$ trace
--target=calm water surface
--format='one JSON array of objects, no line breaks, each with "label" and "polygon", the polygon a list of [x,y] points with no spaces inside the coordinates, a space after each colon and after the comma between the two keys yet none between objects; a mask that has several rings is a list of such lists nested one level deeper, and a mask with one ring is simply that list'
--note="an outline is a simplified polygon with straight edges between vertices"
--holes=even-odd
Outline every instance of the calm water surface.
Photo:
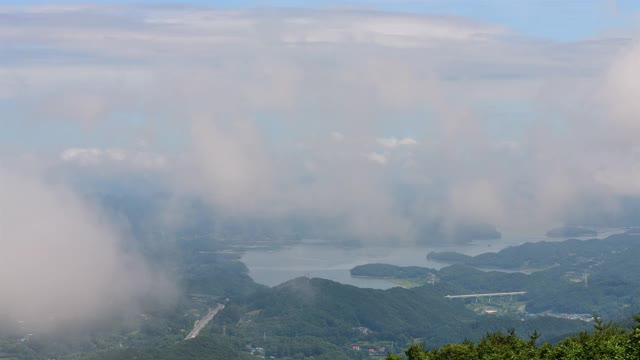
[{"label": "calm water surface", "polygon": [[[248,250],[241,259],[249,268],[251,277],[257,282],[269,286],[274,286],[291,279],[302,276],[324,278],[347,284],[368,288],[385,289],[395,286],[392,282],[386,280],[351,277],[349,270],[355,266],[370,263],[383,263],[401,266],[420,266],[439,269],[449,264],[426,260],[426,255],[431,251],[454,251],[468,255],[476,255],[488,252],[496,252],[507,247],[521,244],[527,242],[550,241],[559,241],[565,239],[551,239],[539,234],[526,234],[503,231],[501,239],[485,241],[475,241],[467,245],[444,246],[381,246],[377,245],[358,248],[347,248],[319,243],[315,241],[304,241],[299,244],[275,250]],[[622,229],[609,229],[600,233],[599,238],[603,238],[614,233],[621,233]]]}]

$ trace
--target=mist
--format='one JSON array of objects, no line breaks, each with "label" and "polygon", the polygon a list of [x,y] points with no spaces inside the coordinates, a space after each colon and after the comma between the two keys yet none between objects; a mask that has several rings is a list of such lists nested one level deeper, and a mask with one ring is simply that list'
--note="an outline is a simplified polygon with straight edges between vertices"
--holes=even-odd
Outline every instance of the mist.
[{"label": "mist", "polygon": [[27,329],[45,331],[68,325],[90,324],[106,317],[143,310],[143,299],[149,297],[156,298],[158,304],[170,304],[176,299],[176,288],[162,273],[152,271],[141,256],[123,249],[124,230],[113,224],[95,207],[64,186],[46,183],[37,176],[2,168],[0,172],[0,241],[0,281],[4,294],[0,300],[1,313],[23,324]]},{"label": "mist", "polygon": [[[637,80],[638,49],[633,32],[562,43],[527,37],[508,28],[454,17],[403,14],[361,9],[298,10],[220,10],[204,8],[86,5],[67,7],[1,7],[0,39],[7,45],[7,56],[0,65],[0,100],[11,104],[8,128],[23,140],[6,139],[1,150],[6,154],[39,157],[38,176],[2,169],[0,190],[1,222],[0,282],[8,295],[0,299],[2,309],[23,318],[92,316],[130,307],[149,292],[171,293],[171,286],[157,277],[140,257],[123,249],[121,229],[106,220],[97,204],[87,204],[77,186],[77,174],[130,181],[132,174],[176,198],[200,199],[216,210],[218,222],[227,217],[281,221],[284,229],[292,216],[302,216],[313,224],[329,224],[336,239],[354,237],[363,242],[448,242],[457,225],[484,223],[503,227],[541,231],[568,220],[580,222],[581,205],[596,203],[615,214],[620,197],[640,195],[636,138],[640,135]],[[159,222],[173,226],[187,217],[178,205],[161,214]]]}]

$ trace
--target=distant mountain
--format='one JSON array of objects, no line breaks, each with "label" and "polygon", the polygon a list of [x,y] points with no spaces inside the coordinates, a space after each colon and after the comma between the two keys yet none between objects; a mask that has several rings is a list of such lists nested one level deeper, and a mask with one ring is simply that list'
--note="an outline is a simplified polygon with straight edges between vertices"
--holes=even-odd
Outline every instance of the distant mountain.
[{"label": "distant mountain", "polygon": [[435,221],[427,224],[423,224],[418,227],[416,236],[419,243],[429,244],[456,243],[467,243],[476,240],[487,240],[500,239],[502,235],[493,224],[481,223],[460,223],[450,226],[445,226],[443,221]]},{"label": "distant mountain", "polygon": [[483,240],[487,240],[500,239],[502,234],[497,230],[495,226],[490,224],[484,223],[476,223],[474,224],[466,224],[457,226],[454,231],[454,238],[461,241]]},{"label": "distant mountain", "polygon": [[462,254],[455,252],[438,252],[432,251],[426,255],[427,260],[431,260],[438,261],[446,263],[464,263],[470,260],[471,258],[470,256]]},{"label": "distant mountain", "polygon": [[562,226],[549,230],[546,234],[547,237],[556,238],[561,238],[582,237],[593,236],[593,237],[597,236],[597,232],[593,230],[583,228],[574,226]]},{"label": "distant mountain", "polygon": [[[618,196],[618,197],[603,199],[594,198],[590,199],[586,198],[575,204],[569,211],[565,220],[566,224],[576,226],[613,227],[627,227],[640,226],[640,196]],[[612,204],[615,205],[612,210]]]}]

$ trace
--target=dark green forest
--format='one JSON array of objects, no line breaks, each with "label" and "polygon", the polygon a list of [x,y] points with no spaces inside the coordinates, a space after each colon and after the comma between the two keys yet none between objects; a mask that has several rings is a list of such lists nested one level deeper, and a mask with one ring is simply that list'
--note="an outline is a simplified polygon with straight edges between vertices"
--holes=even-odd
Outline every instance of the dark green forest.
[{"label": "dark green forest", "polygon": [[594,359],[607,360],[640,359],[640,317],[635,316],[635,325],[628,329],[612,323],[605,323],[596,317],[593,332],[584,331],[569,337],[554,345],[548,343],[538,344],[538,333],[533,333],[527,338],[518,337],[513,331],[487,333],[483,338],[476,342],[470,341],[446,345],[436,349],[427,349],[419,344],[415,344],[404,351],[404,356],[396,354],[387,355],[386,360],[481,360],[488,359],[539,360],[566,359],[571,360],[589,360]]}]

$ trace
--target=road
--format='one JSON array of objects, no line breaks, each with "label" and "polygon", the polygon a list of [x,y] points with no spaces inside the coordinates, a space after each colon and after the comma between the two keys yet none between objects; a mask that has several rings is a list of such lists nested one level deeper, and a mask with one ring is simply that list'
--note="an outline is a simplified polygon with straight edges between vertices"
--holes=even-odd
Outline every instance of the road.
[{"label": "road", "polygon": [[224,309],[225,305],[221,304],[217,304],[215,308],[209,310],[207,314],[201,319],[196,321],[192,330],[185,338],[184,340],[188,340],[197,337],[199,333],[215,316],[218,312]]}]

